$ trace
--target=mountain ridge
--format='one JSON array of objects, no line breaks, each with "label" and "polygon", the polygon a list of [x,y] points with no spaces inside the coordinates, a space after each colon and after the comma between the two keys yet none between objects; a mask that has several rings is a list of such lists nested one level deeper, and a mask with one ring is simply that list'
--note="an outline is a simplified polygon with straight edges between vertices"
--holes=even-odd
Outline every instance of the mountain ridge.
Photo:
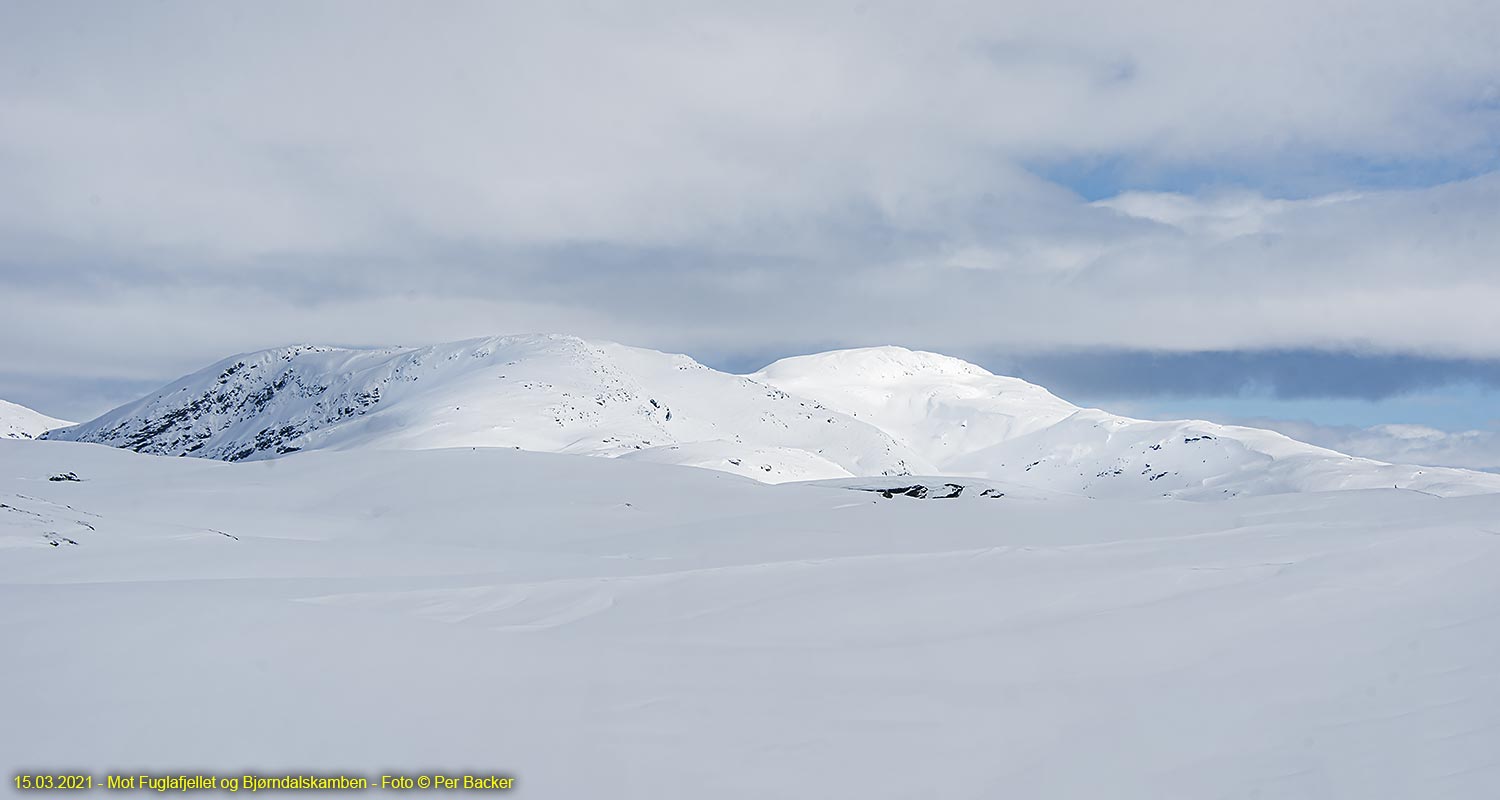
[{"label": "mountain ridge", "polygon": [[717,469],[771,482],[921,475],[970,476],[1089,496],[1165,495],[1201,499],[1284,492],[1393,487],[1443,494],[1500,492],[1500,477],[1461,470],[1392,465],[1337,453],[1267,431],[1196,420],[1149,422],[1076,406],[1035,385],[941,354],[890,346],[841,350],[782,359],[746,376],[719,372],[684,356],[555,333],[473,339],[421,347],[349,348],[297,345],[245,353],[222,360],[87,423],[46,434],[44,438],[92,442],[161,455],[190,455],[232,461],[272,459],[306,449],[496,447],[625,458]]},{"label": "mountain ridge", "polygon": [[650,458],[651,450],[717,441],[724,470],[772,480],[844,477],[857,474],[900,474],[929,467],[872,426],[742,377],[717,372],[683,356],[554,334],[483,338],[417,348],[335,348],[301,345],[253,352],[225,359],[90,422],[48,438],[96,442],[161,455],[194,455],[233,461],[270,458],[310,448],[374,446],[414,449],[465,446],[512,447],[525,450]]}]

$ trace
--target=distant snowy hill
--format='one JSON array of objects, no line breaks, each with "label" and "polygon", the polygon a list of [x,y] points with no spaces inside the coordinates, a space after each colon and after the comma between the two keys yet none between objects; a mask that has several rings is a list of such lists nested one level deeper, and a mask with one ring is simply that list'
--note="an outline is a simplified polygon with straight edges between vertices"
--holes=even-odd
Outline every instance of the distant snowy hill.
[{"label": "distant snowy hill", "polygon": [[1075,406],[1030,383],[994,374],[959,359],[896,347],[877,347],[783,359],[748,377],[839,410],[881,429],[937,467],[939,474],[976,476],[1092,496],[1136,496],[1144,493],[1204,499],[1223,495],[1400,487],[1442,494],[1500,492],[1500,479],[1472,471],[1384,464],[1309,445],[1271,431],[1199,421],[1144,421]]},{"label": "distant snowy hill", "polygon": [[683,356],[560,335],[531,335],[472,340],[420,348],[353,349],[307,346],[280,348],[229,358],[90,422],[45,437],[106,444],[153,454],[198,456],[230,461],[259,460],[310,449],[492,447],[616,457],[734,472],[768,482],[875,476],[969,476],[1088,496],[1173,496],[1197,499],[1303,491],[1394,487],[1447,495],[1500,492],[1500,477],[1461,470],[1389,465],[1320,448],[1268,431],[1196,421],[1150,422],[1077,407],[1037,386],[946,356],[891,347],[856,349],[785,359],[745,377],[715,371]]},{"label": "distant snowy hill", "polygon": [[23,406],[0,399],[0,438],[19,439],[29,439],[34,438],[51,429],[69,426],[75,423],[50,417]]}]

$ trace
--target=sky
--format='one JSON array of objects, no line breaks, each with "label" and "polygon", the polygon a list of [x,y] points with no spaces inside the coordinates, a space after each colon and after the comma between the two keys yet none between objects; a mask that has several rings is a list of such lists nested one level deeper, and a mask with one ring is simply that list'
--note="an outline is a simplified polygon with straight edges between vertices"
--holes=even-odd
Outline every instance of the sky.
[{"label": "sky", "polygon": [[1460,466],[1500,467],[1500,18],[1495,2],[1107,2],[899,3],[85,2],[0,2],[0,396],[64,418],[84,419],[231,353],[296,342],[360,345],[416,344],[503,333],[564,332],[690,354],[713,366],[748,371],[784,355],[886,343],[944,352],[1045,384],[1072,401],[1151,418],[1188,415],[1265,424],[1318,442]]}]

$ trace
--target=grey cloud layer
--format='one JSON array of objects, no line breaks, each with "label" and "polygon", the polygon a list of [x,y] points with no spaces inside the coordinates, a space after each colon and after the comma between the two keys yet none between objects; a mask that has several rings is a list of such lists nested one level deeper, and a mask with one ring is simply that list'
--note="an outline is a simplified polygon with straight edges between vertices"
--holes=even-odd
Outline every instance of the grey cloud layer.
[{"label": "grey cloud layer", "polygon": [[1500,178],[1489,176],[1411,191],[1370,191],[1349,175],[1345,192],[1290,201],[1262,196],[1253,185],[1180,195],[1131,193],[1094,204],[1021,168],[1039,160],[1105,156],[1173,170],[1229,166],[1274,176],[1278,162],[1426,159],[1456,166],[1488,164],[1500,134],[1500,11],[1491,3],[1406,3],[1114,4],[756,5],[752,11],[689,5],[453,4],[4,4],[0,15],[0,340],[0,372],[138,378],[186,371],[227,352],[297,340],[367,343],[428,341],[519,330],[561,330],[692,352],[760,352],[888,342],[948,351],[1125,348],[1174,351],[1327,348],[1484,359],[1500,357]]},{"label": "grey cloud layer", "polygon": [[1000,353],[976,353],[975,360],[993,364],[995,368],[1046,386],[1065,396],[1102,397],[1126,399],[1165,395],[1229,397],[1253,392],[1284,400],[1339,398],[1376,401],[1447,387],[1467,386],[1483,390],[1500,390],[1500,359],[1448,359],[1403,355],[1377,355],[1308,350],[1220,351],[1176,353],[1110,349],[1017,356]]}]

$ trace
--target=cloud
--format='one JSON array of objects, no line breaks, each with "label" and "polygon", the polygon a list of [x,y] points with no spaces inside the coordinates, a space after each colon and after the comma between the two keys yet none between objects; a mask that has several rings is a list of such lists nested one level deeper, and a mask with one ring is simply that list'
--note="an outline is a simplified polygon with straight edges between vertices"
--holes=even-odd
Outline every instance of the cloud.
[{"label": "cloud", "polygon": [[1324,426],[1298,421],[1260,419],[1252,421],[1256,425],[1273,429],[1298,439],[1343,452],[1387,462],[1456,467],[1500,472],[1500,431],[1491,430],[1445,431],[1422,425],[1392,424],[1363,428],[1344,426]]},{"label": "cloud", "polygon": [[1126,399],[1167,395],[1224,397],[1256,394],[1280,400],[1348,398],[1376,401],[1447,387],[1467,386],[1500,390],[1500,359],[1450,359],[1405,355],[1367,354],[1313,350],[1221,351],[1181,353],[1105,349],[1101,350],[1023,355],[981,354],[975,359],[992,363],[1000,370],[1046,386],[1066,396]]},{"label": "cloud", "polygon": [[[1493,4],[9,4],[0,11],[0,374],[168,377],[230,352],[303,339],[346,343],[416,342],[524,330],[560,330],[690,352],[734,355],[893,342],[963,354],[1093,350],[1362,352],[1424,359],[1500,359],[1500,11]],[[1233,183],[1089,199],[1048,178],[1042,163],[1103,159],[1162,189],[1153,177],[1214,168]],[[1355,165],[1427,162],[1444,182],[1398,190],[1369,185]],[[1325,192],[1276,196],[1320,169]]]},{"label": "cloud", "polygon": [[1355,193],[1329,195],[1298,201],[1268,198],[1251,191],[1223,192],[1205,197],[1197,197],[1176,193],[1129,191],[1095,202],[1094,206],[1111,209],[1130,217],[1162,223],[1206,243],[1216,244],[1245,236],[1263,235],[1284,230],[1281,224],[1295,222],[1299,210],[1310,209],[1360,200],[1360,195]]}]

